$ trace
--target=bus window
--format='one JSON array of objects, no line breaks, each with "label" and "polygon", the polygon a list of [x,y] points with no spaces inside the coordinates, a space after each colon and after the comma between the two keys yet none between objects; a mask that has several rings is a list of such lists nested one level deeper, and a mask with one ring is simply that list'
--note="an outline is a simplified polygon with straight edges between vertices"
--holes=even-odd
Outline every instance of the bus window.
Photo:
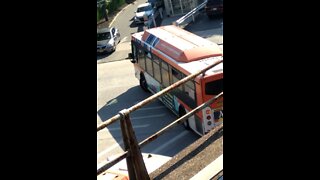
[{"label": "bus window", "polygon": [[155,79],[160,83],[161,83],[161,79],[160,64],[160,59],[156,56],[152,56],[154,57],[153,61],[154,75]]},{"label": "bus window", "polygon": [[166,87],[168,87],[170,84],[169,77],[168,64],[166,62],[162,61],[161,64],[161,68],[162,80],[162,84]]},{"label": "bus window", "polygon": [[[178,82],[181,78],[182,80],[182,73],[181,73],[175,69],[173,68],[171,68],[172,78],[172,84]],[[183,86],[181,85],[177,88],[182,91],[183,91]]]},{"label": "bus window", "polygon": [[184,85],[184,89],[186,94],[194,100],[195,100],[195,88],[194,81],[187,81]]},{"label": "bus window", "polygon": [[154,77],[153,72],[152,62],[150,53],[147,53],[146,51],[146,70],[149,74],[150,76]]},{"label": "bus window", "polygon": [[218,79],[220,80],[216,80],[211,82],[207,82],[205,85],[205,91],[206,95],[217,95],[223,91],[223,79]]},{"label": "bus window", "polygon": [[138,52],[138,63],[141,68],[145,70],[146,68],[145,64],[145,60],[144,51],[140,50]]}]

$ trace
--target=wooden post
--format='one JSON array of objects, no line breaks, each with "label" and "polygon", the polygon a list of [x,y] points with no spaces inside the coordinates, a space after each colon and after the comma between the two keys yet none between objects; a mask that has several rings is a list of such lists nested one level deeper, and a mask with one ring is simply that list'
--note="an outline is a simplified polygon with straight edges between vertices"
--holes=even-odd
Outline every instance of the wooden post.
[{"label": "wooden post", "polygon": [[129,152],[129,156],[127,158],[127,164],[129,175],[130,180],[150,180],[146,167],[144,163],[143,159],[138,142],[136,139],[135,133],[133,130],[131,122],[129,115],[129,111],[126,109],[123,110],[118,113],[121,115],[121,128],[123,136],[123,140],[125,145],[126,150],[130,151]]},{"label": "wooden post", "polygon": [[132,165],[132,155],[129,149],[130,143],[128,137],[127,129],[126,125],[125,118],[124,114],[122,112],[123,110],[119,112],[120,116],[120,119],[121,131],[123,139],[125,151],[128,151],[129,153],[129,154],[126,159],[127,166],[128,172],[128,176],[129,174],[130,179],[135,180],[136,175],[135,174],[134,167]]}]

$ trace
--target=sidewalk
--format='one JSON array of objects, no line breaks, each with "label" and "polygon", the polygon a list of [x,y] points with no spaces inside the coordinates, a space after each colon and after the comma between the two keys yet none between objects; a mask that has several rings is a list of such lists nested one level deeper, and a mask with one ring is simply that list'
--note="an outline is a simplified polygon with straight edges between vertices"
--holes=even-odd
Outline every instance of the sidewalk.
[{"label": "sidewalk", "polygon": [[218,44],[223,44],[223,33],[221,29],[211,29],[209,30],[191,32],[193,33],[204,38],[209,40]]},{"label": "sidewalk", "polygon": [[170,25],[172,25],[174,21],[175,21],[182,17],[182,15],[171,17],[167,17],[167,16],[165,13],[164,16],[162,17],[164,17],[162,21],[161,26]]}]

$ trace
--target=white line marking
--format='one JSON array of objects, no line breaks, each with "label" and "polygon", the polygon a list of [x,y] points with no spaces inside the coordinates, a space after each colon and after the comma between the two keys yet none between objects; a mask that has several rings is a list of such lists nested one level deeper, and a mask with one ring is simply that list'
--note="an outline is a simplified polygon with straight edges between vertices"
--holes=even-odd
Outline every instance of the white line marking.
[{"label": "white line marking", "polygon": [[159,109],[163,109],[167,107],[164,106],[158,106],[154,107],[151,107],[141,108],[136,111],[147,110]]},{"label": "white line marking", "polygon": [[[134,130],[136,128],[142,128],[150,126],[150,124],[147,124],[143,125],[139,125],[133,126]],[[114,128],[108,128],[109,131],[121,130],[121,127],[116,127]]]},{"label": "white line marking", "polygon": [[113,145],[107,149],[101,152],[97,155],[97,158],[99,158],[105,154],[109,152],[119,146],[120,148],[122,144],[123,146],[123,142],[121,139],[121,141]]},{"label": "white line marking", "polygon": [[158,115],[153,115],[147,116],[137,117],[133,117],[130,119],[135,120],[142,119],[153,118],[166,116],[166,114],[160,114]]},{"label": "white line marking", "polygon": [[183,131],[183,132],[173,138],[165,143],[161,146],[152,151],[152,153],[157,154],[162,150],[175,141],[189,133],[189,131]]}]

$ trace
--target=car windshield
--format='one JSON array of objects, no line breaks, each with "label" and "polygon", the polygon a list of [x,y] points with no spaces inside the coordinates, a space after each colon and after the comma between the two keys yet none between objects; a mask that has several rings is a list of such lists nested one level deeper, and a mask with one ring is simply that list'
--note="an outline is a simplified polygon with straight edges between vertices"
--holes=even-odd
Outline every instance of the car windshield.
[{"label": "car windshield", "polygon": [[137,9],[137,12],[141,12],[148,11],[152,10],[152,8],[149,4],[148,6],[144,6]]},{"label": "car windshield", "polygon": [[99,41],[111,39],[111,37],[110,32],[107,32],[103,33],[98,33],[97,36],[97,41]]}]

